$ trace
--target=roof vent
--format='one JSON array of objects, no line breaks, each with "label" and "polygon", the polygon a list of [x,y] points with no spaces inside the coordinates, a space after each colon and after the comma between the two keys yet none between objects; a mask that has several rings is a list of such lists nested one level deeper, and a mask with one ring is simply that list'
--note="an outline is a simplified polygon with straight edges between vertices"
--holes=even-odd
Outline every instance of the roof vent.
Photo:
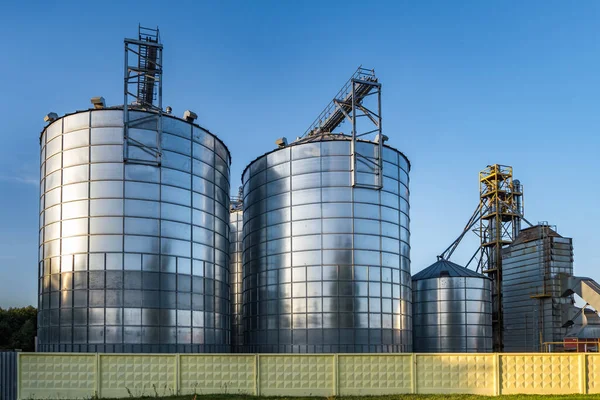
[{"label": "roof vent", "polygon": [[374,143],[379,143],[381,140],[381,143],[385,143],[388,139],[389,140],[388,136],[381,134],[377,134],[374,140]]},{"label": "roof vent", "polygon": [[186,110],[183,115],[183,117],[186,121],[191,123],[195,121],[197,118],[197,114],[189,110]]},{"label": "roof vent", "polygon": [[445,270],[442,270],[441,272],[440,270],[439,277],[448,277],[450,276],[449,271]]},{"label": "roof vent", "polygon": [[101,109],[105,108],[105,100],[103,97],[99,96],[97,97],[93,97],[91,98],[91,102],[94,106],[95,109]]},{"label": "roof vent", "polygon": [[58,115],[56,113],[52,112],[51,112],[44,116],[44,121],[47,122],[52,122],[58,119]]},{"label": "roof vent", "polygon": [[283,138],[278,138],[275,142],[275,143],[279,148],[283,148],[287,146],[288,142],[286,137],[281,137]]}]

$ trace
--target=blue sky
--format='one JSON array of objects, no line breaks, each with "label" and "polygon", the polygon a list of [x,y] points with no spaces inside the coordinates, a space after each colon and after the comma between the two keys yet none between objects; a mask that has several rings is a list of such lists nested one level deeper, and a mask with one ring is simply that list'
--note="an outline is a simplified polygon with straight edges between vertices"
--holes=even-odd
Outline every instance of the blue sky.
[{"label": "blue sky", "polygon": [[[512,165],[525,188],[525,216],[533,222],[546,221],[557,226],[560,234],[574,238],[576,274],[600,279],[597,226],[600,222],[600,186],[596,182],[600,149],[600,24],[600,3],[595,1],[418,1],[362,2],[282,1],[155,2],[48,2],[11,2],[2,6],[0,25],[3,49],[0,65],[0,108],[3,112],[0,153],[0,307],[36,304],[36,287],[39,131],[44,127],[43,116],[52,110],[60,115],[88,107],[90,97],[102,95],[109,104],[122,104],[123,38],[136,36],[138,24],[160,27],[165,50],[164,100],[179,116],[188,108],[198,113],[200,123],[223,139],[232,153],[232,190],[236,191],[243,168],[256,157],[273,148],[275,138],[300,136],[359,64],[375,69],[383,85],[383,118],[389,144],[403,151],[411,161],[411,236],[413,273],[427,266],[458,235],[478,202],[478,172],[491,162]],[[473,235],[458,250],[453,261],[466,263],[478,242]]]}]

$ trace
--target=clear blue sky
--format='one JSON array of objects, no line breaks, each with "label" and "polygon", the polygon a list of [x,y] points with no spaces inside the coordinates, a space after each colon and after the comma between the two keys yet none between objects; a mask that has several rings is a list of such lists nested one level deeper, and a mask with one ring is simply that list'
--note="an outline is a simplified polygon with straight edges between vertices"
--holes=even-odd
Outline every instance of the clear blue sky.
[{"label": "clear blue sky", "polygon": [[[3,49],[0,58],[0,108],[2,115],[0,158],[0,307],[36,304],[36,286],[39,134],[45,114],[53,110],[60,115],[88,107],[90,97],[102,95],[110,105],[122,103],[123,38],[136,36],[138,24],[159,26],[165,47],[164,100],[180,116],[186,108],[198,113],[200,123],[224,140],[233,155],[232,191],[236,190],[243,168],[254,158],[273,148],[276,137],[300,135],[359,64],[375,69],[383,85],[384,129],[392,144],[411,159],[411,236],[413,273],[427,266],[459,233],[478,202],[478,171],[491,163],[511,164],[525,188],[526,217],[534,222],[547,221],[558,226],[559,233],[574,238],[576,274],[600,278],[599,264],[600,186],[597,182],[600,156],[600,1],[472,1],[357,2],[302,1],[128,2],[11,2],[3,5],[0,14],[0,35]],[[453,261],[466,263],[477,243],[473,236],[458,251]]]}]

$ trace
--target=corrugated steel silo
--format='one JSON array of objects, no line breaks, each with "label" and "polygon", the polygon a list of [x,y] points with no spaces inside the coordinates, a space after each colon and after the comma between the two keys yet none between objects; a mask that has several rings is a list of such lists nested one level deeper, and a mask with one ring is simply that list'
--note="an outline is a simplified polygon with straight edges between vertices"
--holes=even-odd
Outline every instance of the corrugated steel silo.
[{"label": "corrugated steel silo", "polygon": [[138,160],[145,157],[142,144],[148,148],[161,148],[162,160],[160,165],[149,158],[147,164],[124,161],[123,107],[76,112],[55,120],[41,134],[41,171],[39,281],[39,351],[120,352],[221,352],[229,350],[230,321],[228,240],[230,155],[224,144],[212,134],[195,124],[163,114],[161,135],[152,112],[130,110],[127,114],[130,121],[141,120],[129,129],[129,154],[136,154]]},{"label": "corrugated steel silo", "polygon": [[231,305],[232,309],[231,322],[231,343],[233,352],[239,352],[243,343],[242,318],[242,257],[243,213],[243,209],[232,209],[230,215],[230,249],[229,253],[230,259],[230,269]]},{"label": "corrugated steel silo", "polygon": [[414,351],[442,353],[447,352],[492,352],[492,318],[491,297],[492,283],[490,279],[485,276],[446,260],[440,260],[424,270],[414,275],[412,279],[413,297],[413,317]]},{"label": "corrugated steel silo", "polygon": [[[383,147],[383,186],[381,190],[351,187],[351,142],[348,136],[337,134],[325,134],[307,137],[257,158],[244,170],[243,306],[244,350],[250,352],[412,352],[411,289],[409,242],[408,160],[402,153],[388,146]],[[373,142],[357,142],[357,151],[375,161],[378,146]],[[375,183],[376,178],[372,170],[358,163],[358,182]]]}]

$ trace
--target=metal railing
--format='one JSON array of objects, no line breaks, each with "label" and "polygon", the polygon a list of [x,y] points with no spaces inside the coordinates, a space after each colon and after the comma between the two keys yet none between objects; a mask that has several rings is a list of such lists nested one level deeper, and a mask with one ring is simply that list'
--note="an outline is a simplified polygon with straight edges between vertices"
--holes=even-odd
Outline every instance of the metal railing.
[{"label": "metal railing", "polygon": [[573,352],[592,353],[596,353],[600,352],[600,339],[587,339],[587,340],[568,342],[542,342],[542,351],[545,353],[554,353]]},{"label": "metal railing", "polygon": [[332,115],[336,114],[338,107],[335,102],[335,100],[347,100],[352,93],[352,89],[353,81],[359,80],[369,82],[377,82],[377,78],[375,75],[374,69],[367,69],[359,66],[351,77],[342,87],[335,96],[333,101],[330,102],[309,127],[302,136],[303,137],[323,131],[323,125],[327,125],[326,129],[327,133],[335,129],[343,120],[345,118],[343,114],[339,113],[340,118],[336,118],[334,123],[328,124],[327,123]]}]

